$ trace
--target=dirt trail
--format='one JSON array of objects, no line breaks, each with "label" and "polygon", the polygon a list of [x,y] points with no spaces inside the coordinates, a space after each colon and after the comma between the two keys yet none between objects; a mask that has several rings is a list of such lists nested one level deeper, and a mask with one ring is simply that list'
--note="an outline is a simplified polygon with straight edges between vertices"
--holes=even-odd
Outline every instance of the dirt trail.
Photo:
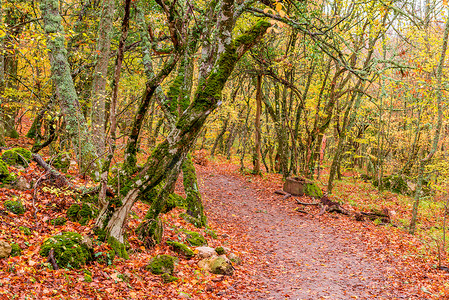
[{"label": "dirt trail", "polygon": [[250,254],[258,256],[253,265],[247,267],[253,270],[252,278],[254,285],[251,291],[237,288],[228,291],[230,299],[236,294],[238,299],[416,299],[410,295],[398,295],[385,276],[392,267],[371,259],[364,249],[363,241],[359,237],[326,226],[317,220],[293,211],[296,206],[292,200],[286,205],[287,201],[279,201],[279,197],[270,197],[248,185],[240,178],[225,174],[214,175],[200,171],[202,190],[209,219],[226,227],[231,234],[241,235],[251,243],[253,249],[247,249]]}]

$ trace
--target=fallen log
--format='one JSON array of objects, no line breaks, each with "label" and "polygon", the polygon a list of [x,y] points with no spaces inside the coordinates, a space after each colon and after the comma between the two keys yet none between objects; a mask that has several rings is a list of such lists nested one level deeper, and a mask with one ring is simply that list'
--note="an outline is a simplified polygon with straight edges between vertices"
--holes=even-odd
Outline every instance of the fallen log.
[{"label": "fallen log", "polygon": [[317,216],[323,215],[326,212],[337,212],[345,215],[349,215],[349,213],[342,207],[341,207],[339,203],[331,200],[326,196],[322,196],[324,197],[321,197],[319,202],[310,203],[304,202],[302,202],[297,199],[296,200],[297,203],[301,205],[312,205],[321,206],[321,209]]},{"label": "fallen log", "polygon": [[387,208],[384,208],[382,211],[374,209],[371,210],[371,212],[360,212],[361,215],[373,221],[379,218],[382,223],[390,223],[391,219],[390,213]]}]

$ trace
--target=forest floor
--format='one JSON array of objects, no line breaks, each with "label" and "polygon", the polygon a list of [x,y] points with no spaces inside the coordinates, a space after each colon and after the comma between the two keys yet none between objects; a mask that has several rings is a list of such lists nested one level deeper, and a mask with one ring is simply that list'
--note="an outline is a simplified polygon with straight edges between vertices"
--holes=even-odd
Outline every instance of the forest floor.
[{"label": "forest floor", "polygon": [[[435,252],[419,238],[407,234],[401,226],[380,226],[371,221],[359,222],[350,217],[334,213],[317,216],[318,208],[312,207],[303,208],[307,215],[294,210],[298,207],[294,198],[285,199],[273,192],[282,188],[282,178],[279,174],[247,175],[240,173],[237,165],[216,158],[205,166],[195,165],[210,227],[218,235],[214,239],[205,228],[198,229],[181,218],[182,208],[177,208],[162,217],[165,227],[163,242],[152,249],[146,249],[136,236],[136,229],[149,209],[147,204],[137,203],[127,225],[130,258],[126,260],[117,258],[112,261],[92,261],[81,270],[67,269],[52,270],[44,257],[39,255],[40,245],[51,236],[68,231],[74,231],[94,239],[94,256],[102,257],[110,249],[108,245],[98,241],[92,231],[93,219],[85,225],[69,221],[62,225],[52,225],[49,220],[66,216],[67,209],[77,201],[69,190],[46,184],[36,189],[22,191],[0,187],[0,240],[17,243],[23,251],[19,256],[0,259],[0,299],[234,299],[448,299],[448,274],[435,268]],[[226,246],[244,261],[236,266],[233,276],[214,275],[198,267],[199,258],[186,259],[178,255],[166,244],[167,240],[183,240],[183,230],[195,231],[205,236],[210,247]],[[174,275],[180,280],[170,283],[163,283],[160,276],[151,274],[146,267],[151,258],[159,254],[179,256]],[[350,186],[352,193],[340,187],[340,196],[347,195],[343,205],[348,210],[354,210],[351,200],[365,202],[370,200],[354,187],[363,184],[355,182]],[[28,168],[19,170],[10,166],[10,171],[34,183],[45,174],[33,161]],[[6,211],[3,202],[10,199],[18,199],[26,206],[26,212],[20,216]],[[88,186],[93,184],[80,177],[74,164],[66,175],[74,186]],[[395,201],[390,201],[400,216],[399,205],[393,195],[388,195]],[[178,184],[177,193],[182,194],[182,184]],[[20,145],[27,146],[26,141],[20,141]],[[312,201],[304,196],[301,201]],[[370,193],[375,190],[362,187]],[[30,228],[27,234],[24,227]],[[91,274],[89,281],[86,274]]]},{"label": "forest floor", "polygon": [[[407,243],[418,243],[413,237],[400,230],[378,226],[371,222],[358,222],[346,216],[335,214],[327,214],[317,217],[318,210],[311,209],[309,215],[294,211],[298,206],[293,198],[285,198],[272,192],[282,189],[280,178],[275,175],[263,177],[241,175],[236,165],[220,163],[207,167],[196,166],[208,216],[210,221],[225,229],[246,244],[244,252],[247,272],[251,274],[250,279],[222,292],[231,298],[244,299],[444,299],[443,282],[449,279],[444,273],[431,268],[428,262],[418,259],[408,251]],[[300,201],[307,202],[311,200],[304,196]]]}]

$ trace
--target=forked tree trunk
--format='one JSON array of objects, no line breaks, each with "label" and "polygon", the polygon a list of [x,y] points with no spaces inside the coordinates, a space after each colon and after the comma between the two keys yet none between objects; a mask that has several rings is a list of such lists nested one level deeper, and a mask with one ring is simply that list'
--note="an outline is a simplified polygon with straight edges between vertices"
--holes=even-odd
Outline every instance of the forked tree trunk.
[{"label": "forked tree trunk", "polygon": [[[112,215],[104,229],[109,237],[108,240],[113,247],[118,249],[117,253],[123,254],[123,230],[126,219],[134,203],[142,196],[161,182],[173,170],[179,170],[184,158],[191,149],[208,116],[218,105],[221,98],[221,92],[235,65],[244,53],[254,45],[265,32],[270,25],[267,21],[261,20],[235,40],[229,40],[225,38],[219,39],[220,44],[217,62],[208,76],[197,88],[193,102],[183,113],[165,140],[158,145],[148,159],[143,168],[136,176],[128,181],[121,191],[123,198],[120,206],[113,207]],[[230,15],[221,20],[229,22]]]}]

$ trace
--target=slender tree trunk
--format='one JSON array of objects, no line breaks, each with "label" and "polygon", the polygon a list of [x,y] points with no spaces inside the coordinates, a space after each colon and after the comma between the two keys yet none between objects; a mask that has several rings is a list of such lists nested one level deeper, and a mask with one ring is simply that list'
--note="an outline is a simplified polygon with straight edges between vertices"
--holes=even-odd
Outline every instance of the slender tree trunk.
[{"label": "slender tree trunk", "polygon": [[[103,163],[100,184],[99,202],[101,206],[101,212],[107,209],[108,204],[106,200],[106,196],[109,172],[112,161],[116,148],[116,129],[117,125],[116,118],[116,111],[118,96],[118,89],[120,80],[122,64],[124,55],[125,42],[127,38],[129,29],[129,22],[130,6],[131,0],[125,0],[125,10],[121,28],[121,35],[116,60],[114,71],[114,76],[112,82],[112,93],[110,109],[110,116],[109,118],[111,122],[109,145],[109,149],[108,154]],[[96,226],[99,226],[103,220],[97,219]],[[103,119],[102,122],[98,122],[98,125],[105,123]],[[99,138],[104,138],[102,134]],[[101,213],[99,214],[102,216],[105,214]],[[103,100],[103,106],[104,104],[104,97]]]},{"label": "slender tree trunk", "polygon": [[98,155],[102,155],[105,150],[105,125],[105,112],[106,90],[107,73],[108,69],[110,53],[110,49],[112,34],[112,28],[115,9],[115,0],[103,0],[102,16],[99,24],[97,46],[96,50],[97,54],[97,59],[93,75],[93,78],[91,94],[91,127],[93,141]]},{"label": "slender tree trunk", "polygon": [[[446,56],[449,34],[449,18],[446,22],[444,31],[442,48],[439,63],[437,68],[436,75],[437,84],[436,93],[438,113],[437,124],[434,135],[433,140],[432,147],[428,155],[421,160],[420,163],[417,182],[417,185],[414,198],[414,202],[412,211],[412,215],[409,228],[409,232],[413,234],[415,233],[419,206],[423,180],[425,167],[429,164],[437,149],[440,138],[441,131],[443,120],[443,103],[442,84],[443,68]],[[449,14],[449,7],[448,12]]]},{"label": "slender tree trunk", "polygon": [[64,32],[61,22],[62,18],[59,14],[59,1],[48,0],[44,0],[41,5],[42,15],[44,22],[45,30],[47,37],[47,46],[49,53],[52,75],[56,88],[56,93],[59,99],[65,119],[66,126],[66,130],[72,142],[77,157],[79,168],[81,173],[87,173],[95,179],[99,179],[99,167],[95,150],[87,130],[87,125],[79,104],[66,55]]},{"label": "slender tree trunk", "polygon": [[255,126],[255,142],[254,159],[253,157],[254,164],[254,168],[253,173],[256,174],[261,174],[260,166],[261,146],[261,119],[260,121],[261,115],[262,106],[261,93],[261,89],[262,75],[258,74],[257,76],[256,97],[256,103]]}]

